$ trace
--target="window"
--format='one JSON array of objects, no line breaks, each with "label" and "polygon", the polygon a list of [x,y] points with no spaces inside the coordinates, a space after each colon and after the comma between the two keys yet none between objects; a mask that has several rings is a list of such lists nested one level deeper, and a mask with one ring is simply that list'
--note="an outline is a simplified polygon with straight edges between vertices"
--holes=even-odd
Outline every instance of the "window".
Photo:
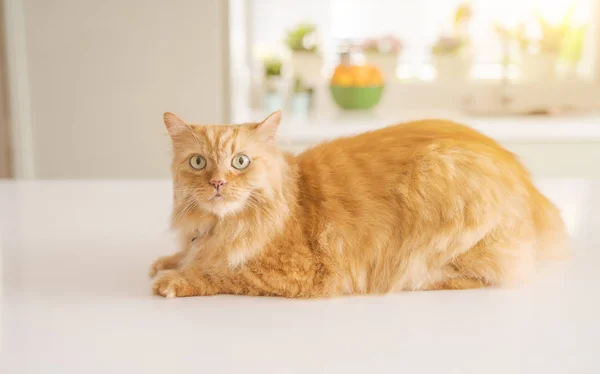
[{"label": "window", "polygon": [[[387,102],[400,102],[410,89],[417,89],[419,97],[425,98],[441,87],[446,94],[459,93],[460,99],[446,104],[442,99],[440,105],[459,106],[464,105],[487,106],[472,99],[496,95],[500,82],[508,83],[510,88],[502,86],[500,96],[511,96],[498,100],[500,106],[512,106],[520,110],[531,105],[521,101],[535,93],[537,101],[555,104],[560,91],[580,92],[587,107],[595,102],[596,83],[600,72],[597,54],[600,44],[600,0],[474,0],[467,2],[472,10],[467,29],[470,57],[468,72],[462,81],[440,82],[435,71],[441,71],[430,51],[440,36],[453,34],[455,9],[465,1],[450,0],[252,0],[247,3],[248,22],[246,26],[253,74],[260,74],[261,61],[265,56],[274,55],[281,56],[287,62],[291,55],[284,43],[286,32],[299,24],[309,22],[317,27],[322,60],[324,85],[339,60],[340,46],[347,42],[356,43],[368,38],[390,35],[398,37],[402,42],[402,48],[397,60],[396,78],[387,81],[388,94],[396,97]],[[581,30],[579,36],[571,40],[568,54],[561,54],[552,68],[556,75],[551,81],[539,76],[529,80],[526,76],[524,53],[515,36],[521,24],[528,41],[540,40],[542,33],[539,19],[556,26],[568,16],[570,30]],[[498,30],[499,26],[511,31],[510,42],[502,38]],[[539,75],[540,70],[534,67],[533,71]],[[566,101],[560,106],[570,106]],[[411,97],[412,101],[424,100]],[[554,89],[546,88],[550,84]]]}]

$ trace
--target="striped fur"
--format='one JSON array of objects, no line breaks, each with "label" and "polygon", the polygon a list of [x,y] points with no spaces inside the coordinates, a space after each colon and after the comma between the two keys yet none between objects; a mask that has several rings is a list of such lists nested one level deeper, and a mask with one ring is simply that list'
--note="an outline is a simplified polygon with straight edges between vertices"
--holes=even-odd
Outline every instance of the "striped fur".
[{"label": "striped fur", "polygon": [[[189,125],[172,114],[165,114],[165,123],[173,140],[174,152],[172,167],[174,186],[173,228],[180,232],[182,251],[157,260],[150,271],[155,276],[154,292],[165,297],[225,294],[263,295],[306,298],[412,290],[456,289],[489,286],[509,286],[529,278],[542,258],[565,254],[566,233],[558,211],[533,185],[527,172],[515,157],[492,140],[465,126],[441,120],[426,120],[388,127],[377,131],[324,143],[295,156],[279,152],[274,141],[280,115],[278,111],[261,123],[240,125]],[[247,169],[241,171],[231,167],[231,158],[241,152],[253,160]],[[195,154],[204,155],[208,162],[206,169],[197,172],[189,166],[189,158]],[[215,178],[227,181],[220,199],[214,199],[215,189],[208,182]]]}]

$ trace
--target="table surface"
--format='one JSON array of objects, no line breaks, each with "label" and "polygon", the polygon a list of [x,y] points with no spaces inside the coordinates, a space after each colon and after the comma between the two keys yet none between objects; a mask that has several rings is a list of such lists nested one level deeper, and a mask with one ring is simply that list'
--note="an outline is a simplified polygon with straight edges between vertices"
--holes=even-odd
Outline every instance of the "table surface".
[{"label": "table surface", "polygon": [[166,230],[171,196],[169,181],[111,182],[71,181],[0,183],[0,244],[1,258],[0,317],[0,373],[14,373],[367,373],[600,373],[600,266],[599,243],[600,181],[583,180],[542,180],[537,183],[560,207],[575,241],[576,258],[526,286],[511,289],[398,293],[385,296],[351,297],[326,300],[297,300],[227,296],[165,300],[151,295],[147,269],[153,259],[174,249],[172,237]]}]

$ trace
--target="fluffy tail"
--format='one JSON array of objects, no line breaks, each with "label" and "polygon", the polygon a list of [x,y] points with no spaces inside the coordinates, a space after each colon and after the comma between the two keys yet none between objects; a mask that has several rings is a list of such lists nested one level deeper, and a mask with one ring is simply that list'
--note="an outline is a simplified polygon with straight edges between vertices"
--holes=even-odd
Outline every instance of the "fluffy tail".
[{"label": "fluffy tail", "polygon": [[533,218],[537,233],[537,257],[539,261],[558,260],[563,260],[570,257],[571,251],[567,232],[559,211],[556,206],[534,187],[532,190],[532,202]]}]

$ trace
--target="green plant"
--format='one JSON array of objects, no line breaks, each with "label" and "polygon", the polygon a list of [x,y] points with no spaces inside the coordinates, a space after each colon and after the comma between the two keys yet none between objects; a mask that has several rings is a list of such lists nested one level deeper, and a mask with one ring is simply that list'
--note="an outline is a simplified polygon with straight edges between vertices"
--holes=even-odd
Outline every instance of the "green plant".
[{"label": "green plant", "polygon": [[313,92],[313,88],[305,84],[304,83],[300,77],[295,77],[294,81],[293,92],[296,93],[305,93],[312,94]]},{"label": "green plant", "polygon": [[[560,53],[564,40],[569,31],[570,26],[566,17],[559,25],[554,25],[549,22],[540,14],[536,14],[537,21],[541,29],[542,37],[537,42],[537,47],[541,53]],[[533,44],[535,49],[536,42],[534,40]]]},{"label": "green plant", "polygon": [[471,2],[461,2],[457,7],[454,14],[454,22],[455,26],[464,23],[468,23],[471,19],[473,14],[472,7],[470,3]]},{"label": "green plant", "polygon": [[526,25],[522,23],[512,29],[496,25],[496,30],[502,38],[506,38],[517,42],[522,52],[529,54],[541,53],[556,54],[562,59],[570,63],[576,64],[581,58],[586,25],[576,25],[572,22],[576,4],[574,3],[565,14],[561,21],[557,24],[552,24],[540,13],[536,11],[535,18],[536,25],[541,32],[541,37],[536,39],[529,36],[526,31]]},{"label": "green plant", "polygon": [[453,27],[455,36],[466,39],[468,31],[468,27],[473,15],[473,11],[471,3],[469,1],[465,1],[460,3],[457,7],[454,13],[454,20]]},{"label": "green plant", "polygon": [[293,29],[288,32],[286,38],[286,43],[289,49],[295,52],[303,51],[306,52],[317,52],[317,44],[316,32],[317,30],[315,25],[310,23],[304,23],[298,25]]},{"label": "green plant", "polygon": [[569,63],[574,64],[578,63],[582,56],[586,26],[582,25],[571,29],[569,33],[564,38],[560,56],[565,61]]},{"label": "green plant", "polygon": [[392,35],[388,35],[382,37],[376,38],[372,38],[364,40],[360,46],[364,53],[370,53],[385,54],[398,55],[402,47],[402,44],[400,39]]},{"label": "green plant", "polygon": [[573,16],[577,5],[574,1],[567,11],[561,22],[557,25],[552,25],[548,22],[539,14],[537,16],[538,21],[542,29],[543,36],[541,45],[541,49],[545,50],[549,49],[558,53],[560,58],[565,61],[570,63],[575,64],[581,59],[583,48],[583,41],[587,25],[578,25],[573,22]]},{"label": "green plant", "polygon": [[438,40],[431,48],[431,53],[436,56],[445,55],[454,55],[460,53],[465,46],[467,45],[467,41],[461,38],[455,37],[442,36]]},{"label": "green plant", "polygon": [[468,2],[461,2],[454,11],[453,18],[453,33],[450,35],[441,35],[431,49],[431,53],[435,56],[446,55],[455,55],[459,53],[469,44],[467,32],[468,30],[468,26],[473,14],[471,3],[467,1]]},{"label": "green plant", "polygon": [[281,59],[277,57],[268,57],[263,60],[264,72],[265,78],[276,77],[280,77],[282,73],[282,69],[283,63]]}]

